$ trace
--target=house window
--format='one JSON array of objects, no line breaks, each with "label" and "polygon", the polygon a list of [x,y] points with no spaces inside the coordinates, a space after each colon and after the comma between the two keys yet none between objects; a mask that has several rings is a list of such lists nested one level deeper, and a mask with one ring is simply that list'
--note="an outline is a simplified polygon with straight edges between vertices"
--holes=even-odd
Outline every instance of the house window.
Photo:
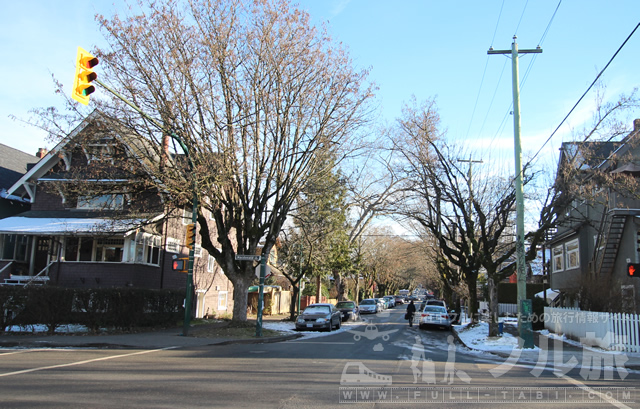
[{"label": "house window", "polygon": [[158,266],[160,262],[161,236],[152,235],[147,233],[138,233],[135,238],[135,240],[131,240],[129,250],[128,260],[137,263],[154,265]]},{"label": "house window", "polygon": [[218,311],[225,310],[227,310],[227,298],[228,292],[226,291],[220,291],[218,294]]},{"label": "house window", "polygon": [[565,244],[567,259],[567,269],[573,269],[579,267],[579,247],[578,238]]},{"label": "house window", "polygon": [[564,270],[564,263],[563,246],[559,246],[554,248],[553,249],[553,272],[559,272]]},{"label": "house window", "polygon": [[1,257],[3,259],[21,261],[26,261],[29,253],[30,243],[29,236],[25,235],[7,234],[1,236],[2,244],[0,248],[2,252]]},{"label": "house window", "polygon": [[123,260],[124,239],[120,238],[103,238],[96,240],[96,246],[95,261],[110,262],[122,262]]},{"label": "house window", "polygon": [[65,261],[94,261],[93,255],[94,251],[94,239],[86,237],[67,237],[65,241],[64,252],[64,257]]},{"label": "house window", "polygon": [[114,149],[112,145],[110,144],[108,139],[103,139],[104,143],[88,144],[86,150],[87,158],[89,162],[94,161],[107,161],[113,164],[113,153]]},{"label": "house window", "polygon": [[106,195],[92,196],[79,196],[77,202],[77,209],[98,210],[120,210],[123,208],[124,200],[124,196],[117,194],[104,194]]},{"label": "house window", "polygon": [[209,255],[208,260],[207,271],[211,273],[213,273],[215,269],[215,259],[213,256]]}]

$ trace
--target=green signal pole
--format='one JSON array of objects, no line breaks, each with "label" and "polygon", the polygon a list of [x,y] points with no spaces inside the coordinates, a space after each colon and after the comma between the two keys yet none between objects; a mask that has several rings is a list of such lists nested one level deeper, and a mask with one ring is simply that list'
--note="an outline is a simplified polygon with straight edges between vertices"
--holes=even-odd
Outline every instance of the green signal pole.
[{"label": "green signal pole", "polygon": [[266,268],[267,256],[264,254],[262,254],[261,259],[260,269],[259,290],[258,308],[257,312],[256,331],[256,337],[263,337],[262,330],[263,306],[264,296],[264,287],[266,272]]},{"label": "green signal pole", "polygon": [[520,348],[534,348],[533,335],[531,329],[530,313],[531,313],[530,300],[526,300],[526,267],[524,237],[524,209],[521,142],[520,132],[521,128],[520,113],[519,82],[519,71],[518,58],[519,54],[532,53],[541,53],[542,49],[538,45],[537,49],[518,50],[517,37],[514,36],[511,50],[489,50],[487,54],[510,54],[512,59],[512,88],[513,96],[515,172],[516,214],[516,246],[517,268],[517,287],[519,344]]}]

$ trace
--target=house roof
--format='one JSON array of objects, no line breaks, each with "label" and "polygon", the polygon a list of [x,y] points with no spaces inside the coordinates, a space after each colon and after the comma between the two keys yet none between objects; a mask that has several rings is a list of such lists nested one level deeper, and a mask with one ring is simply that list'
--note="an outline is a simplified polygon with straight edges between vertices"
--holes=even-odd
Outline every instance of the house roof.
[{"label": "house roof", "polygon": [[119,219],[88,212],[79,212],[75,213],[48,211],[28,211],[17,216],[0,219],[0,233],[11,234],[50,235],[106,235],[118,233],[128,234],[137,229],[149,218],[141,218]]},{"label": "house roof", "polygon": [[[113,135],[123,142],[133,156],[148,170],[152,162],[160,161],[157,150],[145,139],[133,134],[128,130],[124,128],[115,121],[106,117],[99,111],[95,110],[80,124],[64,138],[33,167],[12,184],[7,190],[7,194],[17,197],[22,198],[28,197],[32,203],[35,199],[35,184],[55,166],[62,160],[69,161],[70,159],[67,155],[68,145],[74,141],[84,129],[96,121],[109,121],[109,125],[113,132]],[[61,177],[53,174],[52,178]]]},{"label": "house roof", "polygon": [[38,162],[39,158],[34,155],[29,154],[0,143],[0,190],[4,189],[6,190],[22,177],[28,170],[28,165]]}]

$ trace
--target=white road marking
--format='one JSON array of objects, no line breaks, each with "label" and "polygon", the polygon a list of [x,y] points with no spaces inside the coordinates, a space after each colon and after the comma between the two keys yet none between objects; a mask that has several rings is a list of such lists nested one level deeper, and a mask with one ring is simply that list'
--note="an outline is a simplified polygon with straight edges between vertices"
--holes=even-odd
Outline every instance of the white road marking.
[{"label": "white road marking", "polygon": [[92,359],[64,364],[55,365],[22,370],[0,374],[0,377],[4,377],[17,375],[40,371],[59,368],[75,366],[96,362],[131,356],[139,355],[161,351],[179,348],[178,346],[174,346],[170,347],[162,348],[160,349],[148,350],[125,354]]}]

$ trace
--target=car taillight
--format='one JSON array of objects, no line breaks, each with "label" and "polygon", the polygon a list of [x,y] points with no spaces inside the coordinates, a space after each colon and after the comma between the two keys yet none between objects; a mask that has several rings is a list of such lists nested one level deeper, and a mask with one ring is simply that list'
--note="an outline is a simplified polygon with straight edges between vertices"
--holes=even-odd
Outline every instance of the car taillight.
[{"label": "car taillight", "polygon": [[428,316],[428,314],[423,314],[425,313],[421,314],[423,318],[424,317]]}]

